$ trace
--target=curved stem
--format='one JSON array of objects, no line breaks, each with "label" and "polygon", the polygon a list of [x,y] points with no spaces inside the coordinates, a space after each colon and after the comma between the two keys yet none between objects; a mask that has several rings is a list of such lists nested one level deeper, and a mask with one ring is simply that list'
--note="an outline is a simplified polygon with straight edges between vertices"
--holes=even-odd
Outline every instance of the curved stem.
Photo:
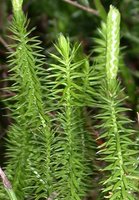
[{"label": "curved stem", "polygon": [[16,196],[12,188],[12,186],[10,182],[6,176],[4,172],[0,166],[0,176],[2,180],[4,187],[11,200],[17,200]]},{"label": "curved stem", "polygon": [[8,194],[10,198],[10,200],[17,200],[16,196],[13,190],[11,189],[6,189],[6,191]]}]

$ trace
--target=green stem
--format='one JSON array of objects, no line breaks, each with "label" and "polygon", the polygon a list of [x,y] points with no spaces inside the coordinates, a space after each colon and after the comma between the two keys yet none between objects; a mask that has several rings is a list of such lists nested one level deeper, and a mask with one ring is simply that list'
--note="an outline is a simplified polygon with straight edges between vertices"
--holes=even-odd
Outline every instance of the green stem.
[{"label": "green stem", "polygon": [[[114,129],[114,133],[116,142],[117,155],[119,162],[118,161],[119,165],[121,178],[122,181],[123,179],[124,170],[123,167],[123,160],[121,146],[120,138],[117,124],[118,124],[116,116],[116,113],[114,105],[114,101],[112,99],[111,106],[111,115]],[[121,187],[122,189],[122,186]]]},{"label": "green stem", "polygon": [[10,199],[11,200],[17,200],[17,198],[13,190],[11,189],[6,189],[8,188],[5,189],[8,194],[8,195]]}]

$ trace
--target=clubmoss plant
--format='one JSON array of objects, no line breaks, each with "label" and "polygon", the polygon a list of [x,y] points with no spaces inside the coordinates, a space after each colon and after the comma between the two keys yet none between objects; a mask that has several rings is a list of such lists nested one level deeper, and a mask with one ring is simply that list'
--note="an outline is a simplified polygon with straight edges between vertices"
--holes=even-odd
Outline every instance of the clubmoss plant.
[{"label": "clubmoss plant", "polygon": [[[123,107],[124,102],[123,91],[117,78],[120,56],[119,57],[120,29],[120,12],[111,5],[107,18],[107,23],[103,22],[99,31],[99,38],[95,38],[96,46],[94,51],[97,55],[94,59],[94,66],[90,68],[89,59],[81,50],[81,45],[77,44],[72,45],[69,38],[60,34],[55,45],[55,53],[51,53],[51,63],[47,64],[47,71],[44,67],[45,61],[40,45],[40,41],[35,37],[30,37],[31,31],[28,31],[28,21],[22,10],[22,6],[23,0],[12,0],[13,8],[13,19],[10,29],[12,32],[12,38],[14,42],[12,46],[14,51],[9,57],[9,87],[4,89],[11,92],[13,96],[4,100],[11,112],[10,116],[12,120],[8,133],[6,142],[7,152],[6,150],[7,161],[5,171],[12,185],[7,191],[11,200],[40,200],[44,199],[51,200],[82,200],[93,186],[94,174],[94,154],[97,145],[99,145],[97,155],[100,162],[105,163],[104,168],[100,169],[104,176],[101,182],[102,191],[101,194],[101,199],[119,200],[136,200],[137,184],[138,177],[137,168],[138,164],[136,155],[135,144],[132,139],[134,132],[131,120],[126,117],[127,108]],[[98,116],[91,116],[94,121],[97,120],[98,140],[103,139],[101,143],[97,143],[94,139],[93,134],[94,130],[87,128],[88,121],[87,114],[87,108],[97,108]],[[100,2],[95,1],[101,13],[101,17],[106,21],[106,14]],[[0,189],[0,199],[9,200],[4,189]]]},{"label": "clubmoss plant", "polygon": [[[103,138],[105,141],[99,148],[98,154],[101,155],[101,160],[105,161],[108,165],[103,169],[101,170],[105,172],[105,177],[102,183],[104,198],[112,200],[129,199],[136,199],[135,193],[138,189],[136,184],[137,174],[137,152],[135,149],[135,145],[131,138],[134,132],[131,128],[131,121],[124,114],[128,109],[122,106],[124,99],[122,96],[122,91],[120,88],[120,84],[117,79],[117,75],[119,63],[119,44],[120,32],[119,34],[120,26],[120,14],[118,10],[112,6],[111,6],[108,14],[106,28],[106,35],[105,37],[106,41],[105,52],[104,57],[105,55],[104,65],[100,67],[104,69],[104,80],[100,84],[98,99],[99,99],[98,107],[100,108],[100,112],[97,116],[98,119],[101,120],[101,124],[97,126],[101,129],[101,134],[99,138]],[[99,43],[100,45],[105,44],[103,43]]]},{"label": "clubmoss plant", "polygon": [[[78,61],[74,61],[80,45],[75,45],[72,47],[70,43],[69,38],[65,38],[63,35],[59,35],[58,42],[55,46],[57,50],[58,55],[51,54],[51,57],[55,60],[55,64],[51,64],[49,70],[49,83],[48,81],[50,91],[49,98],[53,100],[54,102],[57,101],[57,106],[55,106],[55,112],[58,126],[57,131],[57,137],[55,138],[55,142],[54,149],[55,153],[54,157],[55,163],[55,171],[56,179],[55,190],[58,194],[59,199],[68,200],[82,199],[85,195],[86,190],[90,187],[87,183],[89,178],[89,164],[88,155],[86,155],[86,146],[87,144],[89,148],[90,143],[85,144],[87,136],[85,136],[86,132],[83,117],[83,112],[84,102],[81,100],[85,99],[85,93],[84,89],[80,83],[83,78],[85,79],[84,74],[80,69],[85,65],[86,61],[84,57]],[[86,84],[87,84],[84,79],[85,86],[88,88]],[[54,81],[50,81],[52,77]]]},{"label": "clubmoss plant", "polygon": [[[47,188],[46,197],[48,197],[49,193],[49,186],[51,186],[50,180],[50,176],[51,170],[50,163],[51,143],[52,133],[50,129],[50,123],[49,118],[45,112],[44,106],[42,100],[42,89],[39,78],[37,78],[43,74],[43,68],[41,67],[44,62],[43,57],[40,52],[42,50],[40,46],[40,41],[35,37],[30,39],[28,36],[32,32],[27,30],[28,24],[27,20],[22,11],[22,1],[12,1],[13,5],[14,14],[13,21],[10,28],[13,34],[12,39],[15,41],[13,46],[15,51],[9,56],[9,70],[10,76],[9,81],[13,84],[8,88],[4,88],[15,94],[12,98],[7,99],[8,105],[11,111],[11,115],[13,122],[9,130],[7,142],[7,152],[8,164],[6,168],[6,171],[13,186],[13,189],[17,195],[20,200],[33,195],[38,187],[39,182],[38,177],[43,174],[43,178],[47,177],[47,185],[45,181],[45,188]],[[43,167],[38,173],[39,166],[41,166],[42,160],[46,162],[43,163]],[[36,186],[32,189],[32,185]]]}]

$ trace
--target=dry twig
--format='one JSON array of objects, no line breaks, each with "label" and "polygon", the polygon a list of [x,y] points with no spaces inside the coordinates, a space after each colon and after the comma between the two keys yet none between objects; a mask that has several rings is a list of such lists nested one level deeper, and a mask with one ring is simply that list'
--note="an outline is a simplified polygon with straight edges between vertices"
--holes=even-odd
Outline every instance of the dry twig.
[{"label": "dry twig", "polygon": [[11,184],[7,178],[1,167],[0,168],[0,176],[2,180],[3,184],[5,188],[10,189],[12,188]]},{"label": "dry twig", "polygon": [[0,36],[0,42],[9,52],[13,53],[14,52],[13,49],[11,49],[4,39]]},{"label": "dry twig", "polygon": [[99,15],[97,10],[95,10],[89,7],[84,6],[75,1],[69,0],[62,0],[65,2],[70,4],[83,10],[93,14],[97,16]]}]

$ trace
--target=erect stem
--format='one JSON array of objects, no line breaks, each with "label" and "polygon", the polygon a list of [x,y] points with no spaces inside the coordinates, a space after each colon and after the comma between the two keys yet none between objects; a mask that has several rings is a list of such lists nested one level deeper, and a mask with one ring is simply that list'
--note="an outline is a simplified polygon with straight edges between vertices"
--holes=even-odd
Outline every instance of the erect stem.
[{"label": "erect stem", "polygon": [[0,176],[2,180],[4,187],[9,196],[11,200],[17,200],[16,196],[12,188],[12,186],[10,182],[6,176],[4,172],[0,166]]},{"label": "erect stem", "polygon": [[124,169],[123,168],[123,159],[121,145],[120,137],[118,128],[117,123],[116,113],[114,105],[114,101],[112,99],[111,101],[111,115],[113,124],[115,137],[116,143],[117,155],[119,162],[119,166],[120,170],[121,180],[123,180]]}]

